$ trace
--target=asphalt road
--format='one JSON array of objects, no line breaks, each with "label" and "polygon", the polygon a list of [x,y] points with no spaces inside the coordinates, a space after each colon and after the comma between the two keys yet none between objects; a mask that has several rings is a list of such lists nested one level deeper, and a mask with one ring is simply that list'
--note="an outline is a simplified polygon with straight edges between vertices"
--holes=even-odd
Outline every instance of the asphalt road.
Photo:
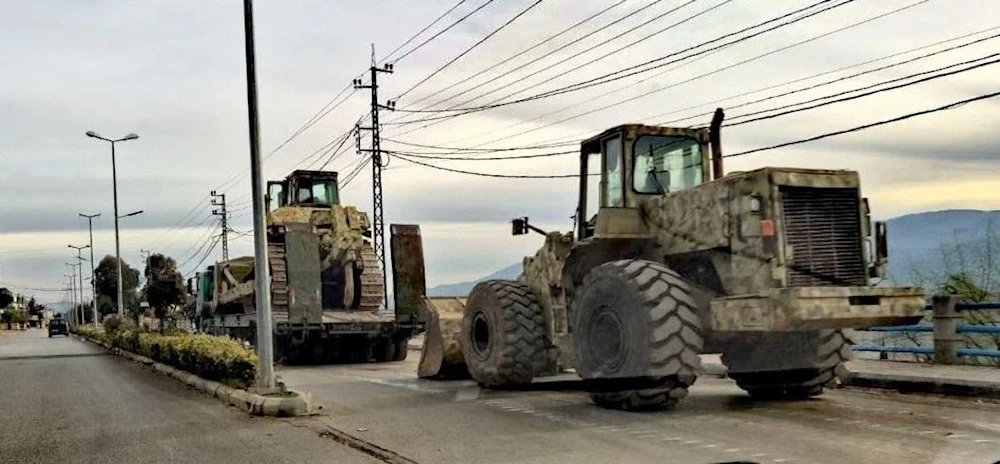
[{"label": "asphalt road", "polygon": [[312,462],[369,463],[379,461],[289,421],[251,417],[142,366],[107,354],[92,345],[73,339],[60,337],[49,339],[44,331],[0,334],[0,463],[215,463],[289,463]]},{"label": "asphalt road", "polygon": [[482,390],[469,381],[425,381],[414,378],[418,353],[412,352],[408,361],[381,365],[358,365],[283,367],[278,373],[290,387],[308,390],[323,407],[321,421],[341,431],[421,463],[707,463],[739,461],[770,463],[991,463],[1000,460],[1000,405],[981,401],[839,388],[811,401],[754,403],[727,378],[702,377],[676,410],[652,413],[628,413],[606,410],[590,405],[586,395],[578,391],[507,391]]}]

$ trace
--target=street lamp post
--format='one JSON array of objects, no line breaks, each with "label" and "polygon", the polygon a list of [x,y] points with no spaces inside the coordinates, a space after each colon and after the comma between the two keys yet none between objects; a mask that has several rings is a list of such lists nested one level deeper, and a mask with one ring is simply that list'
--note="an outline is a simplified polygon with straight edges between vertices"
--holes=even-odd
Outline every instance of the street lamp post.
[{"label": "street lamp post", "polygon": [[131,133],[120,139],[108,139],[101,136],[92,130],[85,133],[89,137],[105,141],[111,144],[113,183],[114,211],[115,219],[114,223],[115,227],[115,235],[117,270],[117,308],[120,316],[124,316],[122,274],[122,268],[120,252],[120,246],[118,216],[117,184],[116,177],[115,148],[115,143],[125,141],[139,139],[137,134]]},{"label": "street lamp post", "polygon": [[79,291],[81,310],[80,308],[81,313],[80,317],[81,323],[85,322],[85,318],[81,311],[83,311],[82,307],[84,303],[85,299],[83,286],[82,263],[86,259],[81,256],[82,250],[90,248],[90,245],[87,245],[80,247],[72,245],[68,245],[69,248],[77,249],[78,253],[78,265],[80,266],[79,279]]},{"label": "street lamp post", "polygon": [[92,315],[95,325],[98,323],[96,304],[96,288],[95,267],[94,256],[92,224],[93,219],[100,216],[100,213],[90,215],[79,213],[79,216],[84,217],[88,219],[90,243],[89,241],[91,270],[92,272],[91,278],[92,294]]}]

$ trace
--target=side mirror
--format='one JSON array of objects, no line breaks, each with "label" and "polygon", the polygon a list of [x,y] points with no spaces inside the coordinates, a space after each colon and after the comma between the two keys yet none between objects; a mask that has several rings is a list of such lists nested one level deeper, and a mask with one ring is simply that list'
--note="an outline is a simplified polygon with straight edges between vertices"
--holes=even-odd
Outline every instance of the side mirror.
[{"label": "side mirror", "polygon": [[869,272],[870,277],[875,278],[884,278],[886,273],[888,254],[887,226],[885,222],[879,221],[874,223],[875,234],[874,239],[875,248],[874,253],[873,262]]}]

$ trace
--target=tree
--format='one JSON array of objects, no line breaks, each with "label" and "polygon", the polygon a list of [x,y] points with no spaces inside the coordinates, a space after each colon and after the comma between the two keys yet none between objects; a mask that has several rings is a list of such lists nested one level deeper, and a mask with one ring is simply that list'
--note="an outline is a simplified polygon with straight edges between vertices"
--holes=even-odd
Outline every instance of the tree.
[{"label": "tree", "polygon": [[144,274],[146,282],[143,292],[145,299],[153,310],[155,317],[162,319],[167,317],[170,309],[186,302],[186,289],[183,282],[183,277],[177,270],[177,265],[175,260],[162,254],[154,254],[149,256]]},{"label": "tree", "polygon": [[[117,260],[112,256],[108,255],[103,258],[95,269],[96,289],[98,296],[98,309],[102,315],[117,312]],[[123,261],[122,265],[123,275],[123,302],[126,310],[133,311],[137,309],[139,299],[136,291],[139,279],[139,272]]]},{"label": "tree", "polygon": [[[941,245],[940,258],[944,268],[943,275],[932,276],[915,272],[917,283],[927,289],[934,288],[937,294],[953,295],[963,302],[1000,301],[1000,240],[992,224],[988,221],[982,231],[969,231],[962,234],[957,231],[953,234],[952,242]],[[1000,322],[1000,314],[994,311],[962,311],[964,324],[999,326]],[[968,347],[984,349],[1000,349],[1000,334],[963,334]],[[1000,359],[989,360],[973,358],[967,358],[969,362],[989,363],[1000,366]]]},{"label": "tree", "polygon": [[10,291],[6,288],[0,288],[0,309],[6,308],[8,306],[14,301],[14,297]]}]

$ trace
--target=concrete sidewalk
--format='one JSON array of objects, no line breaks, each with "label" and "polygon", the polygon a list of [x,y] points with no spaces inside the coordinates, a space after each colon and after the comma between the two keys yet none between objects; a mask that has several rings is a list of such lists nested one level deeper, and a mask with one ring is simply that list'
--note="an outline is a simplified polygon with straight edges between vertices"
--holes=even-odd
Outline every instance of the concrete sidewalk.
[{"label": "concrete sidewalk", "polygon": [[894,389],[904,393],[917,392],[996,398],[1000,398],[1000,368],[983,366],[946,365],[870,360],[856,360],[846,363],[851,375],[846,383],[850,386]]},{"label": "concrete sidewalk", "polygon": [[[1000,399],[1000,368],[981,366],[962,366],[874,360],[855,360],[847,362],[847,368],[850,373],[846,381],[846,386],[889,389],[907,393],[936,393],[953,395],[995,398]],[[725,377],[728,369],[721,364],[720,355],[702,355],[702,375]],[[423,337],[419,336],[410,340],[409,350],[420,351],[422,347]]]}]

